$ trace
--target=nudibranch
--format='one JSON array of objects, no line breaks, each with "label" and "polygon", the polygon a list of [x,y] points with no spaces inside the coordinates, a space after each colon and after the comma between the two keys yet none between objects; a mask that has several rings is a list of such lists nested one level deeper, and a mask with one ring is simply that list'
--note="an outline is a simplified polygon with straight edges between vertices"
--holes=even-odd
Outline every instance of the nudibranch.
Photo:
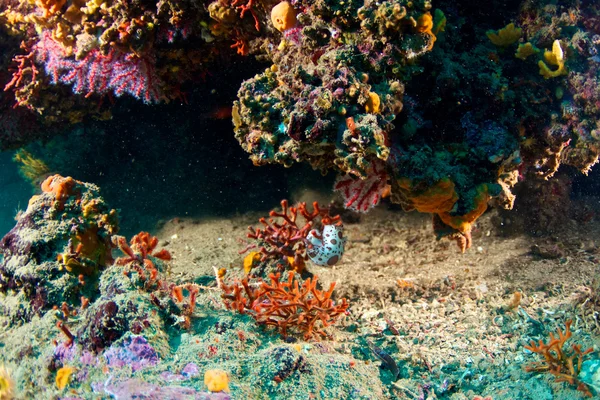
[{"label": "nudibranch", "polygon": [[337,225],[330,224],[323,227],[322,233],[314,229],[310,231],[306,238],[309,244],[308,246],[307,255],[314,264],[321,266],[333,266],[341,260],[344,251],[345,239],[343,236],[343,227],[341,224]]}]

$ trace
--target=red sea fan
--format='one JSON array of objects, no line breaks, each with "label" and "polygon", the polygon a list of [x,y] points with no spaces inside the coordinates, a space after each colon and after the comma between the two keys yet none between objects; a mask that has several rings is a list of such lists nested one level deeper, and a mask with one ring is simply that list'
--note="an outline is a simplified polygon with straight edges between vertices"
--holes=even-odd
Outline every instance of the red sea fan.
[{"label": "red sea fan", "polygon": [[160,81],[155,72],[154,58],[149,54],[141,57],[112,48],[106,55],[96,49],[91,50],[80,61],[68,55],[63,46],[52,38],[51,33],[44,31],[40,40],[33,48],[37,56],[37,60],[45,65],[45,70],[54,84],[60,82],[73,85],[73,91],[78,94],[83,94],[87,97],[93,94],[103,94],[111,91],[117,96],[127,93],[147,103],[159,102],[161,98]]},{"label": "red sea fan", "polygon": [[334,191],[339,192],[344,199],[344,206],[348,209],[360,212],[366,212],[371,208],[376,206],[389,190],[388,177],[384,163],[376,160],[368,171],[368,175],[366,179],[360,179],[348,174],[339,176],[334,186]]}]

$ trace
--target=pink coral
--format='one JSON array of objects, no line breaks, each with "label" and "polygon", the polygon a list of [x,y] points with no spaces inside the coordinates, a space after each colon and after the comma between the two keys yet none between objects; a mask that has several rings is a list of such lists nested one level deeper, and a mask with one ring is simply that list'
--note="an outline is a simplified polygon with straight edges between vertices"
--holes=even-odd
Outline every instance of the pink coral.
[{"label": "pink coral", "polygon": [[139,56],[112,49],[105,55],[97,49],[90,50],[80,61],[69,56],[61,44],[54,40],[49,32],[44,32],[40,41],[33,47],[37,56],[37,60],[45,65],[45,70],[54,84],[60,82],[73,85],[73,92],[87,96],[94,94],[103,94],[111,91],[117,96],[127,93],[147,103],[157,102],[161,100],[160,82],[155,73],[154,59],[151,55]]},{"label": "pink coral", "polygon": [[338,177],[334,186],[334,190],[340,193],[344,199],[344,204],[346,208],[361,212],[366,212],[371,208],[379,204],[381,199],[389,189],[388,182],[388,175],[383,162],[377,161],[372,163],[370,168],[367,172],[368,175],[366,179],[359,179],[348,174]]}]

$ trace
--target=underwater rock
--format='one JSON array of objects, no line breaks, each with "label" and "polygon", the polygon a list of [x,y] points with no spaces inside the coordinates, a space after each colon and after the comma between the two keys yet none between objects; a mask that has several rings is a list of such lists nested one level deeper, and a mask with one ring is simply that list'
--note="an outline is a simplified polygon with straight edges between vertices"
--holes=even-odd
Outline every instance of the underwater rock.
[{"label": "underwater rock", "polygon": [[578,376],[579,380],[587,385],[596,395],[600,395],[600,359],[593,359],[584,361],[581,366],[581,370]]},{"label": "underwater rock", "polygon": [[118,368],[126,366],[130,366],[133,372],[149,366],[156,365],[159,361],[156,351],[149,345],[147,340],[142,336],[138,336],[132,335],[121,342],[120,345],[111,347],[104,352],[104,356],[106,359],[109,367]]},{"label": "underwater rock", "polygon": [[90,320],[91,324],[87,328],[90,333],[90,339],[91,349],[97,351],[112,343],[120,337],[122,332],[127,330],[128,325],[123,317],[118,317],[119,307],[114,301],[95,303],[91,309],[94,314]]},{"label": "underwater rock", "polygon": [[[161,354],[166,347],[166,336],[163,332],[167,325],[175,322],[180,311],[169,297],[156,288],[140,291],[136,285],[138,277],[134,274],[130,277],[125,275],[124,267],[117,265],[112,265],[102,273],[99,283],[99,297],[83,313],[83,322],[77,332],[77,341],[83,345],[86,349],[97,353],[110,346],[118,340],[125,340],[125,335],[129,332],[135,335],[143,334],[145,339]],[[166,267],[161,264],[160,260],[155,259],[154,264],[158,271],[165,271]]]},{"label": "underwater rock", "polygon": [[[110,217],[94,186],[55,175],[44,184],[45,192],[33,199],[17,225],[2,242],[5,257],[1,262],[3,282],[28,268],[38,273],[51,270],[50,277],[34,275],[41,289],[57,300],[19,323],[5,323],[0,355],[0,361],[11,366],[20,365],[14,377],[16,392],[24,398],[87,398],[96,397],[166,399],[214,399],[251,398],[252,394],[261,393],[271,397],[280,392],[280,384],[291,398],[306,398],[309,392],[332,398],[382,399],[386,388],[376,379],[377,367],[356,362],[348,353],[330,348],[326,351],[311,351],[312,346],[289,345],[278,335],[257,329],[252,318],[225,310],[221,300],[221,292],[198,284],[175,281],[169,273],[170,252],[156,248],[159,240],[145,232],[136,235],[129,243],[106,224]],[[227,370],[232,395],[225,393],[208,393],[198,377],[207,370]],[[3,288],[3,310],[25,310],[31,302],[17,285]],[[97,241],[105,246],[100,258],[90,258],[86,245],[90,236],[77,237],[80,226],[97,228],[92,231],[106,234],[105,241]],[[340,315],[348,306],[344,300],[338,305],[329,299],[331,288],[319,308],[332,309]],[[80,287],[78,302],[67,303],[69,291]],[[117,246],[124,255],[114,261],[111,252]],[[61,384],[32,385],[31,382],[56,382]],[[333,381],[331,387],[320,387],[322,381]],[[184,381],[188,387],[166,385]],[[310,291],[320,297],[320,291],[313,286]],[[70,241],[72,234],[84,244]],[[2,319],[16,315],[1,313]],[[318,333],[324,327],[311,327]],[[73,280],[59,280],[67,276]],[[255,366],[246,372],[246,366]]]},{"label": "underwater rock", "polygon": [[526,380],[526,384],[524,389],[529,396],[533,399],[546,400],[551,400],[555,397],[553,397],[552,389],[548,383],[548,382],[542,379],[538,376],[534,376]]},{"label": "underwater rock", "polygon": [[270,361],[263,365],[259,372],[265,378],[276,382],[280,382],[296,374],[306,373],[310,370],[306,360],[301,353],[294,349],[286,346],[287,347],[277,347],[267,350],[264,355],[265,359]]},{"label": "underwater rock", "polygon": [[431,50],[441,27],[428,11],[431,7],[429,3],[399,2],[368,2],[350,2],[339,8],[332,2],[296,2],[290,14],[301,11],[296,22],[284,34],[284,40],[278,35],[265,38],[271,49],[266,55],[274,65],[263,73],[244,82],[238,93],[238,101],[234,102],[233,117],[236,137],[255,165],[277,163],[289,166],[295,162],[309,162],[314,168],[351,173],[365,179],[371,163],[378,160],[386,160],[389,154],[389,136],[394,128],[392,122],[403,106],[404,85],[401,81],[417,70],[408,64]]},{"label": "underwater rock", "polygon": [[117,400],[136,399],[159,400],[168,399],[179,400],[177,399],[214,400],[231,400],[229,394],[222,392],[215,393],[207,392],[199,392],[192,388],[179,386],[163,386],[149,383],[136,379],[130,379],[125,381],[112,384],[108,384],[104,386],[103,391]]},{"label": "underwater rock", "polygon": [[173,373],[169,371],[165,371],[160,375],[162,379],[169,382],[176,381],[181,381],[188,380],[200,374],[199,367],[194,363],[187,363],[180,373]]},{"label": "underwater rock", "polygon": [[41,314],[55,306],[65,303],[69,305],[79,305],[82,296],[91,299],[96,298],[96,283],[100,272],[111,262],[111,236],[118,231],[117,211],[110,209],[99,194],[99,188],[92,184],[77,181],[70,177],[55,175],[46,179],[42,185],[42,193],[32,197],[26,211],[18,216],[17,224],[0,242],[0,251],[3,257],[0,263],[0,292],[4,296],[11,297],[14,301],[1,301],[0,314],[8,317],[11,323],[21,323],[29,321],[34,314]]}]

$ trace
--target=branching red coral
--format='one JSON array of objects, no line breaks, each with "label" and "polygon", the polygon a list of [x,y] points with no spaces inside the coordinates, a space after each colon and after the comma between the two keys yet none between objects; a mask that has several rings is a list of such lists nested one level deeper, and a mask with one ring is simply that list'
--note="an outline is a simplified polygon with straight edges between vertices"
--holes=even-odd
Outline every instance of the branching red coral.
[{"label": "branching red coral", "polygon": [[154,283],[158,283],[158,276],[159,272],[156,268],[153,261],[147,257],[151,256],[164,261],[171,261],[171,255],[167,250],[163,249],[159,251],[154,251],[158,243],[158,239],[147,232],[140,232],[131,239],[130,244],[128,244],[125,238],[121,236],[116,236],[112,239],[118,247],[126,256],[118,258],[115,262],[118,265],[125,265],[137,272],[140,280],[146,281],[146,285],[150,285]]},{"label": "branching red coral", "polygon": [[255,25],[255,30],[260,31],[260,26],[257,14],[253,8],[254,4],[254,0],[247,0],[245,4],[241,4],[245,1],[243,0],[232,0],[231,5],[241,10],[240,14],[240,18],[244,18],[246,12],[249,11],[252,15],[254,19]]},{"label": "branching red coral", "polygon": [[553,333],[550,333],[550,340],[545,344],[541,339],[537,345],[535,341],[531,341],[530,345],[524,345],[525,348],[544,357],[544,361],[534,363],[525,367],[525,370],[529,372],[549,372],[555,376],[557,382],[566,382],[574,386],[586,395],[592,397],[592,395],[586,384],[578,380],[577,377],[580,371],[584,356],[592,352],[593,348],[582,351],[580,345],[572,344],[572,352],[567,353],[563,347],[572,334],[570,330],[571,320],[566,322],[566,327],[564,333],[559,329],[557,331],[558,337],[555,337]]},{"label": "branching red coral", "polygon": [[64,334],[67,338],[66,342],[65,343],[65,347],[70,347],[73,343],[75,338],[74,336],[69,329],[65,324],[63,321],[59,321],[56,323],[56,327],[60,329]]},{"label": "branching red coral", "polygon": [[[313,211],[309,212],[304,202],[299,203],[297,207],[290,207],[287,200],[281,200],[282,212],[278,212],[274,210],[270,211],[268,220],[262,217],[259,221],[264,227],[260,228],[249,227],[248,238],[258,240],[263,261],[269,258],[274,259],[278,259],[284,257],[299,257],[306,261],[306,251],[307,245],[305,239],[315,223],[320,221],[321,224],[326,225],[334,224],[340,222],[340,216],[329,216],[329,209],[324,209],[319,206],[317,202],[313,202]],[[299,224],[298,216],[303,218],[305,224]],[[251,248],[258,247],[255,245],[249,245],[242,253]],[[275,218],[280,218],[281,223],[277,222]]]},{"label": "branching red coral", "polygon": [[240,55],[245,56],[248,54],[248,44],[246,40],[242,38],[237,38],[234,43],[230,47],[230,48],[234,48],[236,49],[236,53]]},{"label": "branching red coral", "polygon": [[[29,84],[36,81],[39,72],[35,64],[35,54],[24,41],[21,46],[21,48],[29,52],[26,54],[17,55],[13,58],[13,62],[15,65],[15,69],[13,72],[12,79],[4,86],[4,91],[12,90],[17,91]],[[20,102],[16,102],[15,107],[21,104]]]},{"label": "branching red coral", "polygon": [[300,287],[294,272],[290,272],[287,281],[281,282],[279,273],[270,275],[271,284],[260,280],[257,287],[253,285],[245,277],[241,282],[237,281],[230,285],[219,283],[223,292],[222,296],[226,306],[243,314],[250,314],[259,324],[274,326],[282,335],[287,336],[290,331],[295,331],[303,334],[304,339],[310,339],[316,336],[324,338],[328,336],[324,329],[336,322],[339,317],[347,312],[349,305],[345,297],[337,304],[331,298],[336,283],[332,283],[327,291],[317,290],[317,277],[307,279]]},{"label": "branching red coral", "polygon": [[[172,286],[170,293],[171,297],[178,303],[183,303],[181,307],[182,310],[181,315],[182,320],[181,320],[180,324],[183,329],[188,329],[191,325],[191,317],[195,309],[197,300],[197,296],[201,287],[196,284],[190,283],[176,286]],[[188,301],[185,305],[185,300],[184,291],[186,291],[188,295]]]},{"label": "branching red coral", "polygon": [[124,237],[120,236],[116,237],[116,244],[127,257],[121,257],[116,260],[117,264],[121,265],[125,265],[133,261],[139,261],[147,259],[148,255],[166,261],[171,260],[171,255],[167,250],[163,249],[159,251],[153,252],[158,244],[158,239],[147,232],[141,232],[132,238],[129,245]]},{"label": "branching red coral", "polygon": [[178,284],[168,281],[164,274],[165,269],[155,265],[156,260],[152,261],[151,257],[164,261],[171,261],[171,254],[165,249],[155,251],[158,244],[158,239],[147,232],[140,232],[131,239],[129,245],[124,237],[118,236],[113,239],[125,256],[117,259],[114,264],[127,266],[124,272],[128,277],[130,272],[136,272],[138,281],[142,283],[144,290],[150,291],[154,303],[162,308],[171,307],[174,303],[176,307],[174,314],[178,315],[177,323],[184,329],[188,329],[191,325],[191,318],[196,306],[197,295],[202,287],[192,283]]}]

